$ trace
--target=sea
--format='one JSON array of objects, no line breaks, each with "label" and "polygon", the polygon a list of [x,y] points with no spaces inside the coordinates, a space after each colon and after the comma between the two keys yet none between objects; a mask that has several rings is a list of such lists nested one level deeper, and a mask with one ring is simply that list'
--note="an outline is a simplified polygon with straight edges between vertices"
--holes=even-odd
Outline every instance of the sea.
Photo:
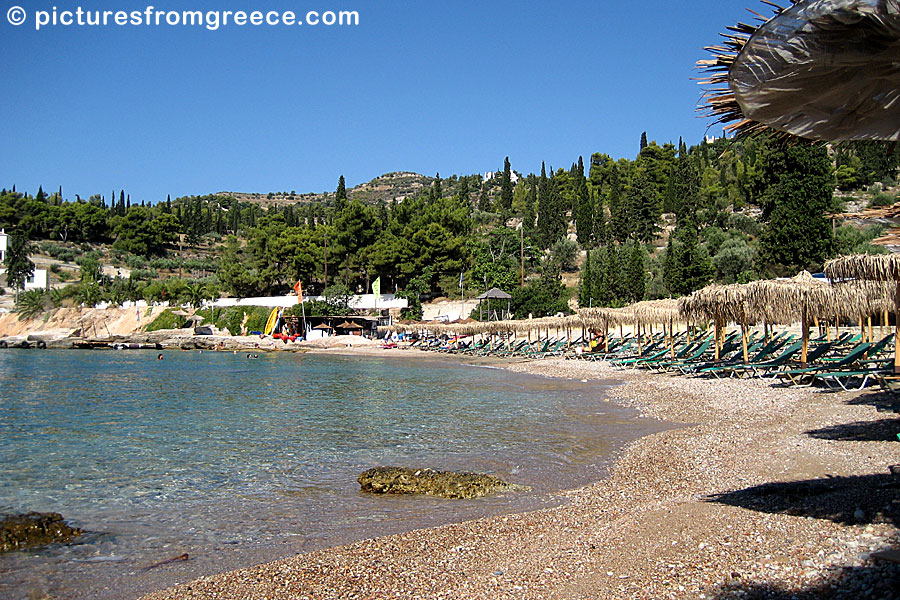
[{"label": "sea", "polygon": [[[28,350],[0,350],[0,514],[55,512],[86,532],[71,544],[0,554],[0,598],[129,599],[199,577],[368,538],[483,517],[560,505],[564,500],[560,492],[601,479],[618,449],[630,441],[666,427],[608,400],[614,381],[586,382],[546,378],[464,363],[451,356],[402,358],[318,354],[175,351],[102,351]],[[453,500],[422,496],[381,496],[361,492],[356,477],[375,465],[488,473],[532,489],[473,500]]]}]

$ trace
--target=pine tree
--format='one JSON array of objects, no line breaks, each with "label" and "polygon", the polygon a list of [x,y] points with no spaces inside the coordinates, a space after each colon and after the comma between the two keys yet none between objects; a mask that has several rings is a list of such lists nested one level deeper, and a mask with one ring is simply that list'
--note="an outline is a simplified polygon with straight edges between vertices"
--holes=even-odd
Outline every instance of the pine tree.
[{"label": "pine tree", "polygon": [[20,232],[10,232],[8,235],[8,245],[5,260],[7,282],[13,288],[16,302],[18,299],[18,291],[24,286],[24,282],[34,274],[34,264],[29,258],[29,245],[25,234]]},{"label": "pine tree", "polygon": [[46,203],[47,198],[45,194],[42,189],[42,186],[39,185],[39,189],[36,196],[35,196],[34,200],[39,203]]},{"label": "pine tree", "polygon": [[442,184],[442,180],[439,173],[436,174],[431,190],[431,200],[440,200],[443,196]]},{"label": "pine tree", "polygon": [[501,191],[499,205],[499,212],[505,215],[508,215],[512,207],[513,195],[513,187],[511,179],[511,167],[508,155],[504,162],[504,167],[501,179]]}]

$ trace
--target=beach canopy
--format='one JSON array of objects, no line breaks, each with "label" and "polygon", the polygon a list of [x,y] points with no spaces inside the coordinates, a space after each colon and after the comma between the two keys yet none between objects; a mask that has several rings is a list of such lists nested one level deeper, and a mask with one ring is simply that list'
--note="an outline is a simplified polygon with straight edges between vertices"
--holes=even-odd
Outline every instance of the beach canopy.
[{"label": "beach canopy", "polygon": [[478,300],[486,300],[496,299],[511,300],[513,296],[497,288],[493,288],[477,297]]},{"label": "beach canopy", "polygon": [[711,75],[704,83],[716,86],[705,94],[706,110],[729,130],[744,134],[773,130],[808,139],[830,141],[881,140],[900,141],[900,0],[798,0],[787,8],[777,8],[775,16],[757,25],[741,23],[730,29],[722,45],[707,48],[715,57],[697,64]]},{"label": "beach canopy", "polygon": [[895,373],[900,373],[900,344],[897,339],[900,335],[900,257],[896,254],[888,254],[884,255],[855,255],[842,257],[828,261],[825,266],[825,274],[833,280],[838,281],[856,279],[872,281],[889,282],[894,288],[895,332],[895,352],[894,367]]},{"label": "beach canopy", "polygon": [[363,329],[363,327],[357,324],[348,321],[344,321],[344,322],[336,326],[336,329],[347,329],[352,330],[359,329]]}]

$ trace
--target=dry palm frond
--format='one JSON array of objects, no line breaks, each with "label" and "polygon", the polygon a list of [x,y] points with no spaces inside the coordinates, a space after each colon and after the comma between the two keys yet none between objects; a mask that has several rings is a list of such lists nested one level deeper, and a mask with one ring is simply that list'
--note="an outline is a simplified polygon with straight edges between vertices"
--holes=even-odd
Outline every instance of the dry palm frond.
[{"label": "dry palm frond", "polygon": [[825,266],[825,274],[831,279],[837,281],[856,279],[875,281],[900,281],[900,254],[884,254],[882,255],[854,255],[842,257],[828,261]]},{"label": "dry palm frond", "polygon": [[732,26],[721,44],[707,48],[714,58],[697,62],[707,76],[701,83],[709,86],[703,97],[701,110],[739,136],[771,132],[783,139],[795,136],[821,141],[900,140],[900,92],[896,84],[896,65],[900,57],[900,20],[897,0],[797,0],[788,8],[775,7],[775,15],[768,19],[757,16],[761,23]]}]

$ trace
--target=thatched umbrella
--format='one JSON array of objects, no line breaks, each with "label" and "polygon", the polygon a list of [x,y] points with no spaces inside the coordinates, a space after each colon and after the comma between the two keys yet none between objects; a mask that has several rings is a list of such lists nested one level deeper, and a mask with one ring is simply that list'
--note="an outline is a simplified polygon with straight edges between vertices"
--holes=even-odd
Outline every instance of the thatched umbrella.
[{"label": "thatched umbrella", "polygon": [[890,282],[894,284],[895,334],[895,350],[894,369],[895,373],[900,373],[900,346],[897,339],[900,334],[900,255],[894,254],[884,255],[856,255],[841,257],[827,262],[825,268],[826,275],[833,280],[837,281],[855,279]]},{"label": "thatched umbrella", "polygon": [[750,310],[759,313],[765,312],[770,322],[790,323],[796,321],[798,308],[802,330],[802,339],[801,362],[806,363],[808,353],[810,321],[816,316],[826,313],[829,307],[834,308],[837,302],[835,291],[827,282],[815,278],[805,270],[794,277],[789,279],[755,281],[748,284]]},{"label": "thatched umbrella", "polygon": [[636,321],[642,324],[651,325],[655,323],[662,324],[667,332],[667,342],[672,356],[674,359],[674,337],[673,333],[675,321],[682,321],[682,316],[678,308],[678,300],[670,299],[645,301],[637,303],[632,306]]},{"label": "thatched umbrella", "polygon": [[897,65],[900,61],[900,2],[896,0],[795,0],[790,8],[778,8],[771,19],[760,18],[761,24],[740,24],[729,28],[723,45],[708,48],[715,58],[697,63],[711,75],[704,83],[714,86],[705,96],[707,112],[740,135],[771,130],[816,140],[835,141],[868,140],[900,140],[900,88],[897,84]]},{"label": "thatched umbrella", "polygon": [[715,359],[719,361],[725,328],[728,322],[734,322],[740,324],[742,329],[742,343],[745,362],[749,360],[748,351],[748,327],[756,322],[756,318],[748,305],[749,288],[745,285],[736,284],[728,285],[718,285],[714,284],[696,291],[690,296],[679,299],[678,304],[679,310],[684,317],[697,321],[713,321],[715,329]]}]

